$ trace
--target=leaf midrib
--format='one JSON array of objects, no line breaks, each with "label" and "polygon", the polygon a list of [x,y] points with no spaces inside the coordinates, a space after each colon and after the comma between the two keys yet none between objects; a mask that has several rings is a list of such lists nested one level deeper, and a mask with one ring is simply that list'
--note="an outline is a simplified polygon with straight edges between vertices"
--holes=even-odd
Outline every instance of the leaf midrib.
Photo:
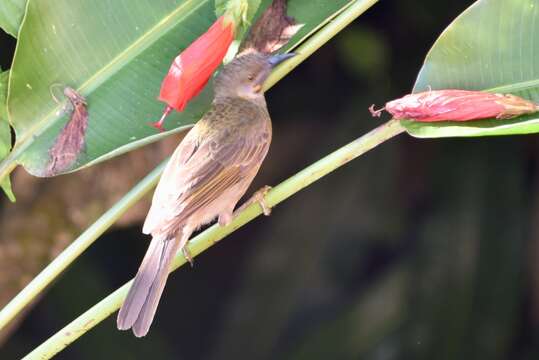
[{"label": "leaf midrib", "polygon": [[517,91],[521,91],[529,89],[539,89],[539,79],[534,79],[532,80],[524,81],[511,84],[502,85],[497,87],[491,88],[485,91],[491,92],[495,92],[512,93]]}]

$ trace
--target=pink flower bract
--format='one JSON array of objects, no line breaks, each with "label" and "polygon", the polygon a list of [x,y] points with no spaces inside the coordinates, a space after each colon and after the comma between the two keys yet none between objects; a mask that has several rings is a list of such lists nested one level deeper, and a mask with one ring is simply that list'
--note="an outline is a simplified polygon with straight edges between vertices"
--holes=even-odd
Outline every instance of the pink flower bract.
[{"label": "pink flower bract", "polygon": [[[408,119],[423,122],[450,121],[466,121],[490,118],[506,119],[525,114],[533,113],[539,110],[538,106],[534,103],[516,96],[475,91],[448,89],[450,90],[436,90],[407,95],[399,99],[391,101],[386,104],[385,109],[397,119]],[[373,111],[373,115],[379,115],[379,112]]]}]

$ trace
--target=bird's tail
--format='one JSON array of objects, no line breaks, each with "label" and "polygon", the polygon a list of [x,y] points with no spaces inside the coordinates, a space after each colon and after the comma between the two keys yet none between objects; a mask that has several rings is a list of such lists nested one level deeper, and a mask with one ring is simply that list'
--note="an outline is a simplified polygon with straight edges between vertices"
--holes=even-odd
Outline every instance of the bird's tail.
[{"label": "bird's tail", "polygon": [[117,320],[117,327],[121,330],[126,330],[131,328],[136,337],[141,337],[146,335],[150,327],[154,316],[169,273],[169,269],[171,262],[180,246],[185,246],[189,236],[180,231],[176,237],[169,239],[161,237],[154,237],[152,240],[125,300],[119,312]]}]

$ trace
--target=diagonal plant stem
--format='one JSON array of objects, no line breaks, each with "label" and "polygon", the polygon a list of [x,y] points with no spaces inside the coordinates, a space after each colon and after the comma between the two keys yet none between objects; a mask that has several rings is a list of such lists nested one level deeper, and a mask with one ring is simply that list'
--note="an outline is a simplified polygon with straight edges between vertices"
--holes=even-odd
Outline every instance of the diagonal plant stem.
[{"label": "diagonal plant stem", "polygon": [[[265,200],[269,206],[274,206],[331,172],[380,144],[404,131],[399,121],[391,120],[352,142],[339,149],[306,168],[277,186],[268,193]],[[62,329],[27,355],[24,359],[49,359],[117,310],[123,301],[132,282],[130,281],[109,295]],[[231,224],[225,227],[214,225],[193,239],[189,243],[189,249],[192,255],[196,256],[204,251],[226,236],[258,216],[263,212],[258,204],[253,204],[240,213]],[[175,270],[186,263],[185,259],[180,251],[176,256],[170,271]]]},{"label": "diagonal plant stem", "polygon": [[[0,331],[61,273],[124,213],[142,197],[153,188],[164,167],[164,162],[148,175],[119,202],[83,233],[34,279],[13,299],[0,311]],[[379,0],[356,0],[348,6],[324,27],[310,37],[295,50],[297,55],[280,66],[274,71],[265,83],[266,90],[271,87],[356,18],[377,2]],[[0,178],[4,175],[0,165]],[[15,162],[11,163],[16,166]]]}]

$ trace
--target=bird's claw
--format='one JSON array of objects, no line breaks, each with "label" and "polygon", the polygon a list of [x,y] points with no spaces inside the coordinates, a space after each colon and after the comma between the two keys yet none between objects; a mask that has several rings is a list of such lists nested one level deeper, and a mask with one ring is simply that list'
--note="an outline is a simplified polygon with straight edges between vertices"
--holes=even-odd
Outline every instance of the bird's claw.
[{"label": "bird's claw", "polygon": [[181,251],[185,259],[190,263],[191,267],[193,267],[194,261],[192,255],[191,255],[189,250],[187,246],[183,246],[185,247],[182,247]]},{"label": "bird's claw", "polygon": [[[271,186],[264,186],[253,194],[244,204],[234,211],[233,216],[234,218],[240,214],[244,210],[250,206],[254,203],[258,203],[262,209],[264,215],[269,216],[271,213],[271,208],[265,200],[265,197],[271,189]],[[226,218],[223,217],[222,222],[226,226]]]},{"label": "bird's claw", "polygon": [[258,202],[262,209],[263,213],[266,217],[270,215],[272,210],[271,206],[269,206],[265,200],[265,197],[272,188],[271,186],[266,185],[257,191],[253,196],[253,200]]}]

